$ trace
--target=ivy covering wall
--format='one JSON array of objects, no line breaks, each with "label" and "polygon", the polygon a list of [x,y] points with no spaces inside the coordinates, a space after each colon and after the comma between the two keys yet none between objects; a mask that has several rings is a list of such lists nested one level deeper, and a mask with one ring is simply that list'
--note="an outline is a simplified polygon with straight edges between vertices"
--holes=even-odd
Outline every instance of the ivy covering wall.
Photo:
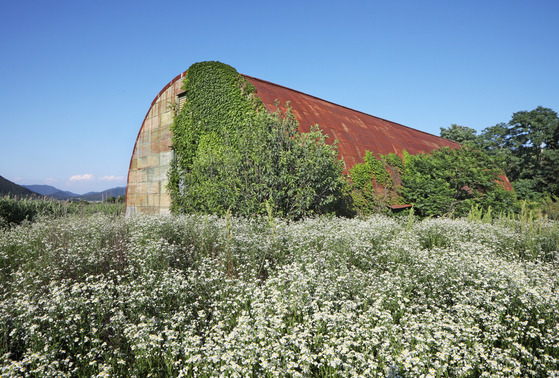
[{"label": "ivy covering wall", "polygon": [[389,205],[402,203],[403,199],[397,194],[396,190],[403,167],[403,163],[400,157],[395,154],[381,155],[377,158],[372,152],[366,151],[363,163],[356,164],[350,171],[353,205],[359,214],[364,214],[389,212]]},{"label": "ivy covering wall", "polygon": [[508,211],[514,208],[515,196],[514,192],[506,190],[500,176],[502,172],[488,154],[469,146],[463,146],[455,150],[446,147],[426,153],[411,155],[404,151],[402,158],[395,154],[381,155],[377,159],[371,152],[367,151],[364,162],[353,167],[351,173],[353,204],[357,213],[364,214],[386,211],[389,205],[407,203],[412,205],[419,216],[439,216],[451,214],[458,216],[463,216],[474,207],[486,210],[490,208],[494,211]]},{"label": "ivy covering wall", "polygon": [[255,88],[233,68],[220,62],[201,62],[193,65],[188,69],[183,83],[186,99],[185,104],[175,118],[172,128],[175,157],[169,172],[169,190],[172,200],[171,210],[176,213],[189,212],[223,214],[230,210],[235,215],[250,216],[266,212],[267,205],[279,216],[295,219],[310,215],[334,212],[341,214],[346,207],[344,200],[344,190],[345,182],[335,143],[331,145],[326,143],[326,136],[316,127],[309,133],[299,133],[298,124],[289,111],[285,114],[269,114],[255,93]]}]

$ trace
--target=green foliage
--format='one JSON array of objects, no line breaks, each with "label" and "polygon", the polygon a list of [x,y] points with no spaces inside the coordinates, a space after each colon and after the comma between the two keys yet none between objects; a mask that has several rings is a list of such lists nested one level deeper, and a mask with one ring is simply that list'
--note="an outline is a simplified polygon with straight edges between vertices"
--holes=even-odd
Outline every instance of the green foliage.
[{"label": "green foliage", "polygon": [[36,206],[38,202],[26,199],[22,199],[20,200],[6,196],[0,198],[0,226],[7,226],[11,224],[20,224],[26,220],[32,220],[38,213],[43,212],[47,209],[43,206]]},{"label": "green foliage", "polygon": [[259,114],[257,120],[238,143],[237,148],[230,146],[214,146],[207,148],[199,148],[198,153],[194,160],[190,173],[184,177],[185,190],[181,192],[180,201],[183,211],[224,214],[228,208],[235,214],[246,216],[266,213],[265,204],[268,200],[278,216],[296,219],[315,213],[323,213],[335,211],[342,195],[343,183],[341,162],[337,160],[337,151],[325,143],[325,136],[316,128],[306,134],[299,134],[296,123],[289,115],[284,119],[277,114],[271,115],[263,112]]},{"label": "green foliage", "polygon": [[538,191],[537,184],[536,180],[530,179],[517,179],[511,183],[518,198],[524,200],[533,201],[537,201],[542,200],[543,194]]},{"label": "green foliage", "polygon": [[371,152],[367,151],[364,159],[365,163],[369,168],[373,178],[377,184],[387,188],[391,188],[393,183],[392,178],[387,168],[387,163],[383,156],[380,156],[380,159],[377,160]]},{"label": "green foliage", "polygon": [[181,174],[187,172],[191,167],[198,152],[200,141],[206,142],[201,148],[211,145],[222,144],[234,146],[238,143],[242,135],[256,115],[258,109],[262,109],[261,101],[254,94],[256,89],[233,68],[220,62],[200,62],[192,65],[188,70],[184,79],[183,85],[186,100],[184,106],[176,117],[172,126],[173,144],[176,154],[176,163],[173,167],[172,179],[176,182]]},{"label": "green foliage", "polygon": [[541,199],[543,194],[559,195],[559,117],[555,111],[540,106],[533,110],[515,112],[508,123],[501,123],[483,130],[478,140],[478,145],[494,156],[495,160],[504,171],[515,189],[520,199],[535,200]]},{"label": "green foliage", "polygon": [[559,198],[558,198],[554,196],[547,196],[542,199],[542,209],[545,214],[551,219],[559,221]]},{"label": "green foliage", "polygon": [[459,215],[464,215],[474,206],[479,206],[485,209],[492,207],[496,212],[510,209],[514,200],[514,193],[507,191],[503,186],[499,178],[501,171],[497,169],[489,156],[475,148],[467,146],[458,149],[442,148],[427,154],[407,155],[405,161],[405,168],[402,177],[401,195],[409,202],[413,204],[419,216],[438,216],[449,213]]},{"label": "green foliage", "polygon": [[445,180],[441,178],[426,177],[424,172],[420,173],[410,173],[405,174],[405,181],[401,190],[405,199],[414,206],[415,210],[419,216],[439,216],[448,213],[451,209],[455,192]]},{"label": "green foliage", "polygon": [[490,205],[485,211],[477,204],[472,206],[467,216],[468,221],[473,222],[479,222],[491,224],[493,220],[493,210]]},{"label": "green foliage", "polygon": [[531,111],[522,111],[514,113],[509,124],[507,139],[505,144],[509,148],[514,159],[509,166],[507,173],[513,181],[520,179],[530,179],[535,181],[537,192],[549,192],[557,195],[559,176],[559,165],[559,118],[556,112],[546,108],[539,107]]},{"label": "green foliage", "polygon": [[514,230],[516,238],[515,247],[518,251],[519,255],[522,259],[531,260],[537,259],[545,261],[553,261],[557,259],[559,248],[559,222],[549,222],[548,214],[544,214],[541,204],[534,208],[531,208],[531,204],[526,201],[521,201],[517,204],[519,207],[518,211],[509,213],[501,216],[497,219],[498,223]]},{"label": "green foliage", "polygon": [[358,214],[368,214],[376,212],[379,212],[376,196],[374,191],[373,182],[374,178],[370,169],[366,163],[360,163],[355,165],[352,169],[350,174],[352,182],[351,186],[352,190],[351,194],[353,201],[353,205]]},{"label": "green foliage", "polygon": [[251,85],[231,67],[214,61],[194,64],[188,71],[184,83],[187,98],[185,105],[176,118],[172,127],[175,156],[169,175],[169,188],[172,199],[172,209],[175,213],[192,212],[223,214],[229,209],[233,214],[247,216],[266,213],[265,204],[269,200],[275,214],[280,216],[295,219],[310,215],[338,211],[343,207],[343,191],[345,183],[342,174],[342,162],[337,159],[338,154],[334,144],[328,145],[322,132],[316,127],[306,134],[299,133],[297,123],[289,110],[286,114],[270,114],[264,110]]},{"label": "green foliage", "polygon": [[388,166],[396,176],[400,176],[403,171],[404,167],[404,162],[402,158],[396,154],[394,153],[390,153],[387,155],[383,155],[382,158],[383,159],[385,163],[385,167]]},{"label": "green foliage", "polygon": [[387,206],[399,202],[400,200],[395,191],[395,186],[394,177],[399,178],[404,166],[401,158],[397,155],[393,153],[386,155],[379,155],[378,160],[371,151],[367,151],[364,159],[364,163],[358,163],[352,168],[350,173],[353,204],[356,211],[360,214],[368,214],[388,211]]},{"label": "green foliage", "polygon": [[468,143],[477,146],[492,156],[496,165],[504,171],[514,188],[518,198],[533,201],[540,201],[545,194],[559,196],[559,117],[555,111],[540,106],[530,111],[521,111],[514,113],[508,123],[501,123],[484,129],[478,137],[475,130],[464,126],[452,125],[449,129],[441,128],[441,136],[462,143]]},{"label": "green foliage", "polygon": [[453,124],[448,128],[440,127],[440,136],[446,139],[454,141],[460,143],[468,143],[468,142],[472,143],[476,142],[477,136],[477,131],[474,129],[469,127]]},{"label": "green foliage", "polygon": [[40,199],[18,198],[6,196],[0,198],[0,228],[4,228],[20,224],[26,221],[31,223],[41,217],[59,218],[68,214],[93,214],[98,213],[109,214],[117,216],[124,214],[124,202],[91,203],[85,202],[63,202],[46,198]]}]

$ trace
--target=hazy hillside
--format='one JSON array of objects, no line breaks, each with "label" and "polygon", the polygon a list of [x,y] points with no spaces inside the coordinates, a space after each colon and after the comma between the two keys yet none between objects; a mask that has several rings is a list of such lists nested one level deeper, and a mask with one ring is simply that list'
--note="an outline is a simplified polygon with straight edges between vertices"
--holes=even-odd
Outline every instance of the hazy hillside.
[{"label": "hazy hillside", "polygon": [[73,200],[96,201],[101,201],[107,198],[112,197],[118,198],[120,196],[126,194],[126,187],[119,187],[111,188],[101,192],[89,192],[81,195],[68,191],[64,191],[53,186],[47,185],[25,185],[24,187],[37,193],[59,200]]},{"label": "hazy hillside", "polygon": [[39,197],[39,194],[28,189],[22,186],[16,184],[8,180],[1,176],[0,177],[0,196],[4,196],[11,195],[9,196],[28,197]]},{"label": "hazy hillside", "polygon": [[101,201],[111,197],[119,198],[118,197],[126,194],[126,187],[116,187],[100,192],[91,192],[78,196],[81,199],[87,201]]},{"label": "hazy hillside", "polygon": [[22,186],[32,191],[45,196],[51,196],[56,193],[60,192],[64,193],[69,196],[78,196],[78,194],[73,193],[69,192],[65,192],[53,186],[47,185],[24,185]]},{"label": "hazy hillside", "polygon": [[58,200],[65,200],[78,198],[79,196],[78,194],[67,191],[57,190],[57,191],[53,193],[47,196]]}]

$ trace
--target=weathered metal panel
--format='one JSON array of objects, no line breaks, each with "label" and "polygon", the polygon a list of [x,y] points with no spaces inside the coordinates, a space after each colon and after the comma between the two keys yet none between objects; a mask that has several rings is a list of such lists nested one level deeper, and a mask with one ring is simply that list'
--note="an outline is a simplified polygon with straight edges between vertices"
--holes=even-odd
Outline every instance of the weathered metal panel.
[{"label": "weathered metal panel", "polygon": [[289,102],[294,115],[299,122],[301,132],[308,132],[313,125],[318,124],[325,134],[330,136],[329,141],[339,140],[338,147],[341,155],[346,161],[347,169],[362,161],[366,151],[370,151],[377,155],[381,154],[396,153],[401,156],[404,149],[411,154],[416,154],[423,151],[427,152],[445,146],[456,148],[459,144],[431,134],[345,107],[272,83],[244,75],[257,88],[257,94],[262,100],[270,112],[277,110],[275,105],[276,99],[279,103],[281,112],[286,110],[285,104]]}]

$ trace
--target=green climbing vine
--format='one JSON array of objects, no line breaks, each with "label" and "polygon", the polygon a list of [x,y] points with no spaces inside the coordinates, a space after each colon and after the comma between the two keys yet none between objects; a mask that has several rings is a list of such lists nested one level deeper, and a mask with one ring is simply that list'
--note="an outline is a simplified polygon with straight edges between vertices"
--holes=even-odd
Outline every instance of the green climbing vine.
[{"label": "green climbing vine", "polygon": [[395,154],[379,155],[378,159],[368,150],[363,163],[355,165],[350,173],[353,204],[358,214],[388,211],[387,206],[406,203],[412,204],[418,216],[439,216],[447,214],[464,215],[473,207],[503,211],[511,207],[514,199],[514,193],[505,189],[499,176],[501,172],[487,154],[468,146],[463,146],[458,149],[441,148],[430,152],[411,155],[404,150],[402,158]]},{"label": "green climbing vine", "polygon": [[259,98],[254,95],[256,89],[233,68],[220,62],[200,62],[192,65],[188,70],[183,82],[183,87],[186,99],[185,104],[176,117],[172,126],[173,144],[180,169],[190,169],[198,150],[198,143],[204,139],[207,143],[235,145],[243,131],[255,117],[258,110],[263,107]]},{"label": "green climbing vine", "polygon": [[358,163],[352,168],[350,172],[353,203],[356,211],[361,214],[369,214],[375,212],[388,212],[387,206],[392,204],[401,203],[401,199],[397,194],[395,190],[394,177],[398,178],[403,168],[403,164],[402,160],[398,155],[391,153],[387,155],[379,155],[378,160],[371,151],[366,151],[363,163]]},{"label": "green climbing vine", "polygon": [[299,134],[298,124],[289,110],[284,114],[277,113],[271,114],[266,111],[253,86],[233,68],[220,62],[201,62],[190,66],[184,79],[185,101],[172,126],[174,157],[169,174],[169,190],[172,201],[171,210],[176,213],[193,212],[224,214],[228,211],[236,215],[249,216],[266,213],[266,203],[278,215],[294,219],[318,213],[340,212],[346,208],[344,196],[345,180],[342,174],[342,161],[338,159],[336,143],[329,145],[318,127],[312,129],[310,133]]}]

